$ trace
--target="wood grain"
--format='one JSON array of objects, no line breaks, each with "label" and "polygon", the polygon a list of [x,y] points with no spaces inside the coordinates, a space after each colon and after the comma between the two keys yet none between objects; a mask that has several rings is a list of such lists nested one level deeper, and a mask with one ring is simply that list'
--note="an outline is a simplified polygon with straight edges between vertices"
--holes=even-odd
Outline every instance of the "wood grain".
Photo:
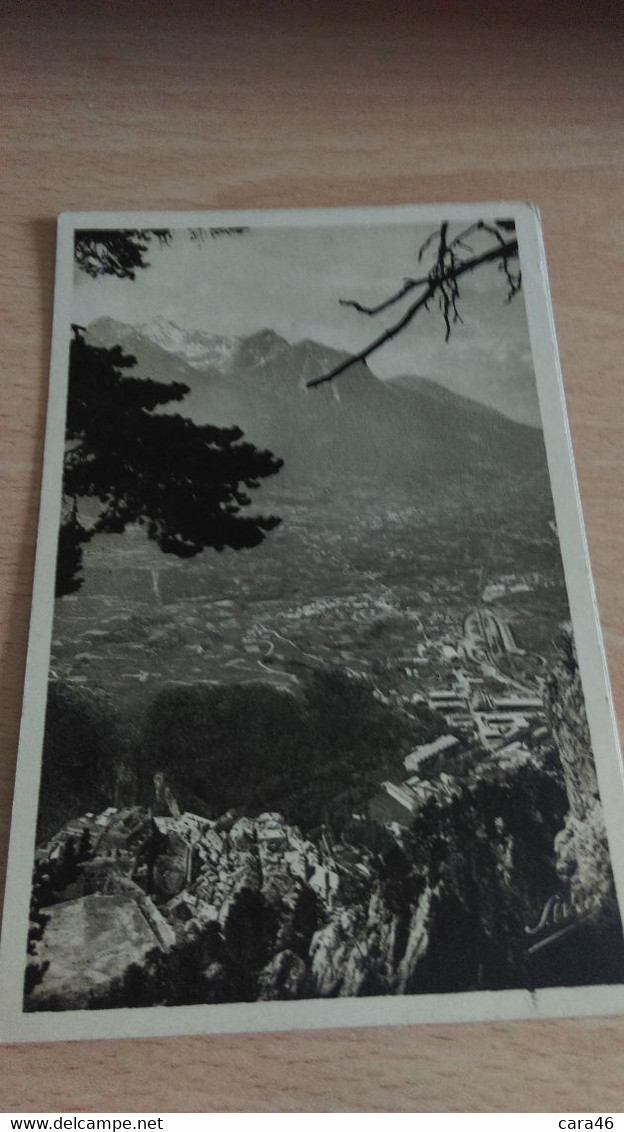
[{"label": "wood grain", "polygon": [[[2,148],[5,164],[1,193],[3,373],[0,579],[3,682],[0,777],[1,851],[6,845],[29,610],[48,365],[55,214],[64,209],[266,207],[411,203],[449,200],[532,199],[542,211],[570,420],[617,713],[624,713],[624,609],[621,583],[624,554],[624,388],[620,361],[624,279],[623,8],[607,3],[424,3],[275,0],[228,3],[94,2],[78,3],[5,2],[2,18]],[[0,1106],[9,1111],[409,1111],[620,1110],[624,1020],[563,1021],[113,1042],[46,1044],[3,1048]]]}]

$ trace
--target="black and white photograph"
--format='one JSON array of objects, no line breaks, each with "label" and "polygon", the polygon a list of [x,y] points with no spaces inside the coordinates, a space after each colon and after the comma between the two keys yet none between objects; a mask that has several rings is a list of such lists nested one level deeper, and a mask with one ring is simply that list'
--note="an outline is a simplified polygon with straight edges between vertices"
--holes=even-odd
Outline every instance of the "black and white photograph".
[{"label": "black and white photograph", "polygon": [[623,1009],[624,944],[606,802],[621,815],[624,799],[569,451],[535,219],[526,205],[312,213],[71,215],[61,222],[49,424],[40,546],[16,806],[7,898],[5,956],[22,1035],[73,1036],[349,1024],[375,1022],[526,1016]]}]

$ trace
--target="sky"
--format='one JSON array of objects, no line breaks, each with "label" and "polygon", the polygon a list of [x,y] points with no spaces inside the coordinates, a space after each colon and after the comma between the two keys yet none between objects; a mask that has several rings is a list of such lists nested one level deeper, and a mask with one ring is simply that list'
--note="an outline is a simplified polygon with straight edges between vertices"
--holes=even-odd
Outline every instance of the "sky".
[{"label": "sky", "polygon": [[[161,315],[184,328],[242,337],[268,327],[292,342],[309,338],[345,351],[359,351],[401,315],[409,304],[408,299],[373,318],[340,305],[339,299],[354,299],[366,305],[377,303],[397,290],[405,278],[425,274],[432,259],[418,263],[418,248],[432,230],[432,225],[399,224],[313,228],[253,228],[241,235],[209,237],[201,244],[190,239],[187,230],[176,230],[169,246],[160,247],[154,240],[147,255],[150,267],[138,271],[134,281],[107,276],[94,279],[76,269],[72,320],[84,326],[104,315],[136,326]],[[421,311],[407,328],[369,359],[369,367],[382,378],[411,374],[428,377],[465,396],[478,400],[523,423],[540,425],[539,410],[522,293],[507,304],[506,280],[496,265],[486,265],[461,280],[460,312],[465,323],[455,326],[448,344],[444,340],[444,323],[439,310]],[[492,246],[492,237],[480,233],[471,245],[476,253]]]}]

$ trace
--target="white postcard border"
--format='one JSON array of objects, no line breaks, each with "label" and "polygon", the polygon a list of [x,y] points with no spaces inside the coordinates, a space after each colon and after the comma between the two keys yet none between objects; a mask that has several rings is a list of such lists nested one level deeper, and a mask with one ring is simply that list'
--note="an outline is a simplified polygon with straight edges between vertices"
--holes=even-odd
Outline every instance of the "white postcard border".
[{"label": "white postcard border", "polygon": [[579,500],[538,213],[532,205],[519,202],[486,202],[481,204],[404,206],[384,208],[194,212],[67,212],[59,218],[50,386],[33,599],[12,820],[0,960],[1,1041],[40,1041],[382,1025],[606,1015],[624,1012],[624,985],[444,994],[241,1004],[26,1013],[22,1009],[24,966],[54,600],[54,567],[60,510],[73,273],[73,228],[302,227],[471,221],[492,215],[516,220],[528,323],[557,523],[600,792],[620,908],[624,909],[624,774]]}]

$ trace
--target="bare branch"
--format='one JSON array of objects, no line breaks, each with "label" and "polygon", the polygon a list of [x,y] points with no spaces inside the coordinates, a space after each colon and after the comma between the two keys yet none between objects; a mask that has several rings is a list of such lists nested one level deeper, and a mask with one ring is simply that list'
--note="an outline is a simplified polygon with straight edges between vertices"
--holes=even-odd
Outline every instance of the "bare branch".
[{"label": "bare branch", "polygon": [[[481,231],[486,232],[498,240],[501,246],[505,248],[505,240],[498,227],[502,227],[507,231],[507,226],[502,222],[496,226],[487,225],[484,221],[479,221],[457,237],[455,239],[452,245],[460,242],[473,231]],[[506,277],[508,288],[508,293],[506,302],[510,303],[521,287],[521,271],[514,275],[510,270],[507,258],[500,263],[500,270],[503,271]]]},{"label": "bare branch", "polygon": [[357,362],[366,360],[370,355],[398,334],[412,319],[419,309],[426,306],[434,291],[429,287],[423,296],[407,310],[400,320],[382,334],[363,350],[347,359],[325,375],[310,380],[306,383],[308,387],[314,387],[334,379]]},{"label": "bare branch", "polygon": [[388,299],[373,307],[367,307],[355,301],[340,299],[339,304],[346,307],[350,307],[359,312],[369,315],[375,315],[393,305],[418,286],[423,286],[429,282],[429,275],[416,279],[405,279],[403,287]]},{"label": "bare branch", "polygon": [[477,221],[464,230],[455,237],[449,246],[452,248],[457,245],[461,245],[463,241],[467,239],[472,233],[485,230],[492,231],[483,221]]},{"label": "bare branch", "polygon": [[[421,309],[426,308],[432,298],[438,294],[445,321],[447,341],[452,322],[462,321],[456,307],[459,294],[457,280],[462,276],[489,262],[499,261],[509,281],[510,277],[508,261],[518,255],[518,239],[506,241],[496,232],[499,245],[468,260],[460,260],[452,253],[450,266],[444,265],[444,259],[450,249],[446,241],[447,224],[440,229],[440,243],[437,261],[428,278],[428,285],[424,293],[412,304],[398,321],[387,329],[365,348],[348,358],[326,374],[308,381],[307,386],[312,388],[332,380],[359,362],[364,361],[404,329]],[[511,276],[515,290],[519,288],[518,277]],[[431,238],[425,243],[431,243]]]},{"label": "bare branch", "polygon": [[423,257],[424,253],[430,245],[438,235],[438,232],[432,232],[429,236],[420,247],[418,253],[418,262],[421,262]]}]

